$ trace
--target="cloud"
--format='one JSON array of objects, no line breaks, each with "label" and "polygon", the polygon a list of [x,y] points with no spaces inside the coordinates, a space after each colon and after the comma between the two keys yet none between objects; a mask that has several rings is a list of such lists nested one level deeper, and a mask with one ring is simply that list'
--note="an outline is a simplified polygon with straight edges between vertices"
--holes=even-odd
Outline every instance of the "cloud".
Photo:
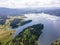
[{"label": "cloud", "polygon": [[25,16],[29,19],[33,20],[36,19],[41,19],[42,18],[54,21],[55,19],[55,21],[59,18],[60,20],[60,17],[58,17],[48,14],[43,13],[37,14],[33,14],[35,13],[31,14],[25,14]]},{"label": "cloud", "polygon": [[29,7],[33,8],[42,7],[60,7],[59,4],[60,6],[60,0],[0,0],[0,7],[4,7],[15,8],[25,8]]}]

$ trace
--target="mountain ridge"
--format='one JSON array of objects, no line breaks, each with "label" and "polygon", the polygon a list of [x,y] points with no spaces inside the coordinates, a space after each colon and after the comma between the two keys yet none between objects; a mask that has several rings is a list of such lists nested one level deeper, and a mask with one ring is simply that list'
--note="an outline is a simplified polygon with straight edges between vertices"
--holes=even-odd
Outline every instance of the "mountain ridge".
[{"label": "mountain ridge", "polygon": [[[58,16],[60,16],[60,8],[33,8],[35,9],[31,8],[27,8],[19,9],[14,9],[10,8],[0,7],[0,16],[5,16],[10,15],[14,16],[15,15],[22,15],[30,13],[43,13],[41,12],[48,14],[52,14]],[[58,14],[57,15],[57,13],[58,13]]]}]

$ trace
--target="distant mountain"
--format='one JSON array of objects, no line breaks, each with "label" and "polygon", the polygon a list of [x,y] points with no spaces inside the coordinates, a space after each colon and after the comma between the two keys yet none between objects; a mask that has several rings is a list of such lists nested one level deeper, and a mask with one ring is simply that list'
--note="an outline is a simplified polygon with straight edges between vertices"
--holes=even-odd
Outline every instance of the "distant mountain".
[{"label": "distant mountain", "polygon": [[24,11],[20,9],[16,9],[4,8],[0,8],[0,15],[6,15],[4,16],[9,15],[15,15],[22,14],[22,11]]},{"label": "distant mountain", "polygon": [[29,13],[43,13],[41,12],[48,14],[52,14],[58,16],[60,16],[60,8],[42,8],[44,7],[40,8],[36,8],[32,9],[34,8],[30,8],[18,9],[14,9],[8,8],[0,7],[0,16],[4,16],[11,15],[21,15]]}]

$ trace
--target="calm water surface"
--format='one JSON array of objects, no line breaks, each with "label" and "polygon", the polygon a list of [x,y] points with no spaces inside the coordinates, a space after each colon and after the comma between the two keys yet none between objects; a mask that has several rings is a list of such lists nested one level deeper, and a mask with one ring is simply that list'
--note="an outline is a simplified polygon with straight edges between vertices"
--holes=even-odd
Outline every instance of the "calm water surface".
[{"label": "calm water surface", "polygon": [[24,25],[25,26],[18,26],[20,27],[16,28],[16,31],[15,36],[19,33],[24,29],[29,26],[31,26],[35,24],[40,24],[40,23],[44,24],[44,29],[42,31],[41,37],[40,35],[38,42],[38,45],[50,45],[50,43],[56,39],[60,38],[60,17],[53,16],[48,14],[40,13],[42,14],[27,14],[24,16],[28,17],[24,20],[32,20],[32,22]]}]

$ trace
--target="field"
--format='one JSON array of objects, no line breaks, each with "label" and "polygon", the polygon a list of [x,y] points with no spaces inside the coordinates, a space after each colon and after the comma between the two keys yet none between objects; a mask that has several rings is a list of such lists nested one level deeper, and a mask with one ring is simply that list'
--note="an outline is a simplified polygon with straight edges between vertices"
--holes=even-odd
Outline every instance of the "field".
[{"label": "field", "polygon": [[15,32],[15,30],[0,30],[0,45],[6,45],[7,42],[13,39],[13,35]]},{"label": "field", "polygon": [[[0,19],[0,45],[8,45],[8,42],[11,41],[14,38],[14,35],[16,30],[13,29],[12,30],[10,25],[11,25],[11,20],[13,22],[13,25],[15,23],[15,25],[18,24],[18,22],[20,23],[20,20],[21,18],[26,18],[24,16],[9,16],[9,17],[7,16],[7,19],[5,20],[3,18],[2,19]],[[16,20],[18,20],[18,22]],[[5,21],[5,23],[3,21]],[[15,23],[15,21],[17,22]]]}]

